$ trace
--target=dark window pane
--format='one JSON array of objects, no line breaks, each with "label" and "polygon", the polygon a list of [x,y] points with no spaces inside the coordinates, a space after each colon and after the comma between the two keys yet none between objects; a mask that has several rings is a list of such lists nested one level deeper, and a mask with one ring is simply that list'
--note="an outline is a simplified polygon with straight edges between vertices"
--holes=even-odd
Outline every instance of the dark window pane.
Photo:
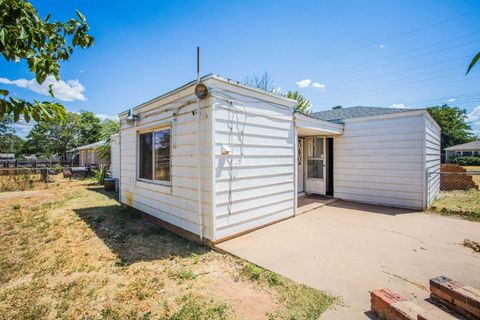
[{"label": "dark window pane", "polygon": [[170,129],[159,131],[154,133],[155,145],[155,180],[170,181]]},{"label": "dark window pane", "polygon": [[309,159],[307,163],[307,178],[319,179],[323,179],[324,178],[323,173],[323,160],[313,160]]},{"label": "dark window pane", "polygon": [[152,167],[153,163],[152,154],[152,133],[148,133],[139,135],[140,141],[140,149],[139,151],[140,155],[140,159],[139,163],[140,167],[139,174],[140,178],[152,180]]}]

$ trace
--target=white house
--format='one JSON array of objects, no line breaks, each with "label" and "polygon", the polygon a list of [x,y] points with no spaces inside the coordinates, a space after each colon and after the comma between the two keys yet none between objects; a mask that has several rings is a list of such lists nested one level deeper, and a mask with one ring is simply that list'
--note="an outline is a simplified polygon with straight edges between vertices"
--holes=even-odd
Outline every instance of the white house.
[{"label": "white house", "polygon": [[120,114],[120,121],[118,169],[112,168],[118,175],[120,182],[120,201],[158,219],[159,223],[188,237],[214,243],[248,231],[296,215],[298,197],[305,193],[330,195],[337,198],[362,202],[419,209],[427,208],[439,191],[439,176],[428,174],[440,168],[440,128],[425,110],[415,110],[359,107],[316,113],[309,116],[294,112],[295,101],[215,75],[209,75],[200,80],[206,87],[198,86],[200,99],[195,94],[196,82],[192,82]]},{"label": "white house", "polygon": [[476,140],[478,141],[473,141],[471,142],[453,146],[444,149],[445,151],[445,162],[448,162],[449,157],[458,156],[480,156],[480,140]]},{"label": "white house", "polygon": [[94,165],[99,166],[108,164],[108,160],[105,159],[100,156],[97,148],[101,147],[105,142],[104,140],[81,146],[67,151],[67,159],[72,160],[78,155],[79,166],[90,166]]}]

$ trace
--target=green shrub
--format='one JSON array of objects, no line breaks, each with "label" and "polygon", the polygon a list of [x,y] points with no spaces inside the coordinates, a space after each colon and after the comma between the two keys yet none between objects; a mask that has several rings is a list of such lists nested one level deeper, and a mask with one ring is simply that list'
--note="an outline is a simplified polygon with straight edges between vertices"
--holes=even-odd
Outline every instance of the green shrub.
[{"label": "green shrub", "polygon": [[455,156],[450,158],[449,157],[448,163],[461,165],[462,166],[480,166],[480,156]]}]

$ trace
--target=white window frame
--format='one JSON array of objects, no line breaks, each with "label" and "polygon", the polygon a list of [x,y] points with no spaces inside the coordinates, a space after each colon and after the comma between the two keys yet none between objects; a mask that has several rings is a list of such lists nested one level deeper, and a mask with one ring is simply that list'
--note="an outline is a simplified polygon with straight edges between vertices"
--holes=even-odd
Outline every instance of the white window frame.
[{"label": "white window frame", "polygon": [[[136,138],[136,173],[137,181],[170,187],[172,183],[172,127],[170,123],[155,127],[137,131]],[[170,161],[169,165],[170,169],[170,181],[158,180],[155,179],[155,151],[154,136],[155,132],[163,131],[168,129],[170,130],[170,156],[169,154]],[[140,175],[140,134],[152,133],[152,179],[141,178]]]}]

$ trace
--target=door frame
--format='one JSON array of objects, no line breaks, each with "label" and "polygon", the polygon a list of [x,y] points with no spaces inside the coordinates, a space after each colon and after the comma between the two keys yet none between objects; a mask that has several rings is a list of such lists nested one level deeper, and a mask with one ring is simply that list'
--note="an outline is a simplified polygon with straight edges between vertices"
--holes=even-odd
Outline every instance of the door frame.
[{"label": "door frame", "polygon": [[[325,195],[327,190],[327,169],[326,171],[327,163],[327,150],[326,146],[327,142],[327,136],[312,136],[310,137],[305,137],[304,144],[304,173],[304,189],[305,193],[314,194],[318,194]],[[308,178],[308,160],[322,161],[323,178]],[[323,139],[323,145],[322,143],[323,150],[321,158],[309,157],[308,156],[313,150],[314,143],[315,139]]]},{"label": "door frame", "polygon": [[305,142],[305,138],[303,137],[298,137],[297,140],[297,173],[297,194],[304,194],[305,190],[305,160],[304,156],[305,154],[304,150]]}]

